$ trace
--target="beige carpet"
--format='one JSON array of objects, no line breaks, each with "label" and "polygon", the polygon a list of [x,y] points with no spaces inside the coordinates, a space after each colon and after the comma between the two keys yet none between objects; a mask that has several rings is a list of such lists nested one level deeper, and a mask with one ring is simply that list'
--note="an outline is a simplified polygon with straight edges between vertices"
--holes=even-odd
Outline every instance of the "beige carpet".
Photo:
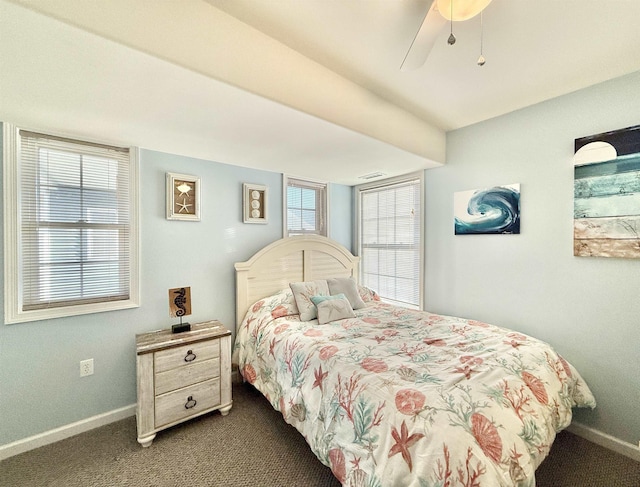
[{"label": "beige carpet", "polygon": [[[42,486],[79,487],[144,486],[181,486],[188,487],[211,486],[246,486],[311,487],[340,486],[329,470],[316,459],[299,433],[283,421],[281,417],[256,390],[247,385],[234,384],[234,406],[227,417],[213,413],[159,433],[151,447],[144,449],[136,442],[135,418],[129,418],[5,460],[0,463],[0,487]],[[640,463],[616,454],[568,433],[560,433],[550,455],[537,471],[537,487],[640,487]]]}]

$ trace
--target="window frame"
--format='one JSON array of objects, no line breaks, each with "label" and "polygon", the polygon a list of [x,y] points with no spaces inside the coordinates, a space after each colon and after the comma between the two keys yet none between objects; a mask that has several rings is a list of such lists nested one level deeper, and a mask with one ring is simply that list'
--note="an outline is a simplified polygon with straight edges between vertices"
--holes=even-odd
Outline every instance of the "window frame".
[{"label": "window frame", "polygon": [[[283,237],[288,237],[296,235],[319,235],[329,237],[329,183],[322,181],[305,178],[296,177],[283,174]],[[317,213],[316,224],[318,224],[318,217],[320,220],[320,231],[308,232],[289,232],[288,225],[288,188],[291,182],[295,182],[296,186],[308,189],[312,189],[320,193],[320,212]]]},{"label": "window frame", "polygon": [[[134,147],[129,147],[129,208],[130,212],[129,245],[129,298],[122,300],[107,300],[89,303],[28,310],[23,310],[23,279],[21,239],[21,196],[20,137],[19,132],[21,128],[5,122],[3,126],[3,184],[4,216],[4,323],[10,324],[27,322],[139,307],[140,303],[139,233],[139,150]],[[54,137],[60,137],[90,144],[106,145],[103,142],[93,141],[66,135],[55,134],[48,131],[38,131]]]},{"label": "window frame", "polygon": [[[356,226],[354,234],[355,246],[358,256],[360,256],[359,275],[360,283],[364,282],[363,276],[365,267],[362,258],[362,225],[361,202],[362,192],[378,189],[382,189],[416,180],[419,180],[420,202],[420,220],[419,239],[420,237],[419,252],[420,259],[419,268],[418,297],[419,302],[417,307],[407,306],[412,309],[424,310],[424,285],[425,263],[425,196],[424,171],[416,172],[363,184],[355,186],[355,202],[354,206]],[[381,296],[381,300],[397,305],[404,306],[404,304],[393,300],[388,300]]]}]

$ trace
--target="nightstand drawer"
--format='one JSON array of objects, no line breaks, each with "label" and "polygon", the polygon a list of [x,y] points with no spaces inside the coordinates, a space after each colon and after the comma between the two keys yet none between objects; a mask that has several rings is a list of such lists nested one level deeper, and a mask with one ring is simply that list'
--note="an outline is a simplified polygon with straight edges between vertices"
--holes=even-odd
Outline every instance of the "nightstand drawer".
[{"label": "nightstand drawer", "polygon": [[220,373],[220,361],[218,357],[217,358],[202,361],[197,360],[186,366],[182,366],[162,372],[156,373],[155,378],[155,396],[210,379],[219,377]]},{"label": "nightstand drawer", "polygon": [[155,367],[155,372],[157,373],[183,366],[192,365],[196,363],[220,357],[220,346],[219,339],[189,344],[182,346],[156,352],[154,355]]},{"label": "nightstand drawer", "polygon": [[220,379],[216,378],[155,397],[155,427],[158,428],[162,426],[182,420],[214,407],[220,403]]}]

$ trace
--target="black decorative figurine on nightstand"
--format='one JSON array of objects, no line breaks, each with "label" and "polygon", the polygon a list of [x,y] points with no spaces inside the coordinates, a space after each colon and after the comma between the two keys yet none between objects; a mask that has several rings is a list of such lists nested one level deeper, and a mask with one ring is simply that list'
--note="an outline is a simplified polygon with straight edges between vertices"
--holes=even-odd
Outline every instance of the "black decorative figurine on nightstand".
[{"label": "black decorative figurine on nightstand", "polygon": [[174,288],[169,290],[170,317],[180,317],[180,323],[172,326],[172,333],[176,333],[190,331],[191,327],[189,323],[182,323],[182,317],[191,314],[191,308],[190,287],[182,287],[180,288]]}]

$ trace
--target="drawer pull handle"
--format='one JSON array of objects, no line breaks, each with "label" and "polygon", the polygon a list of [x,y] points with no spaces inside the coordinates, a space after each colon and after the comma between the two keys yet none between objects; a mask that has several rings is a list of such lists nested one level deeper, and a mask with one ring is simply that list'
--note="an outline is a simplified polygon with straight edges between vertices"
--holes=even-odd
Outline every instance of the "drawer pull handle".
[{"label": "drawer pull handle", "polygon": [[193,400],[193,396],[188,396],[187,401],[184,406],[186,410],[187,409],[190,409],[196,406],[197,402],[194,398]]},{"label": "drawer pull handle", "polygon": [[184,357],[184,361],[187,362],[191,362],[195,360],[196,358],[196,354],[193,353],[192,350],[188,350],[186,356]]}]

